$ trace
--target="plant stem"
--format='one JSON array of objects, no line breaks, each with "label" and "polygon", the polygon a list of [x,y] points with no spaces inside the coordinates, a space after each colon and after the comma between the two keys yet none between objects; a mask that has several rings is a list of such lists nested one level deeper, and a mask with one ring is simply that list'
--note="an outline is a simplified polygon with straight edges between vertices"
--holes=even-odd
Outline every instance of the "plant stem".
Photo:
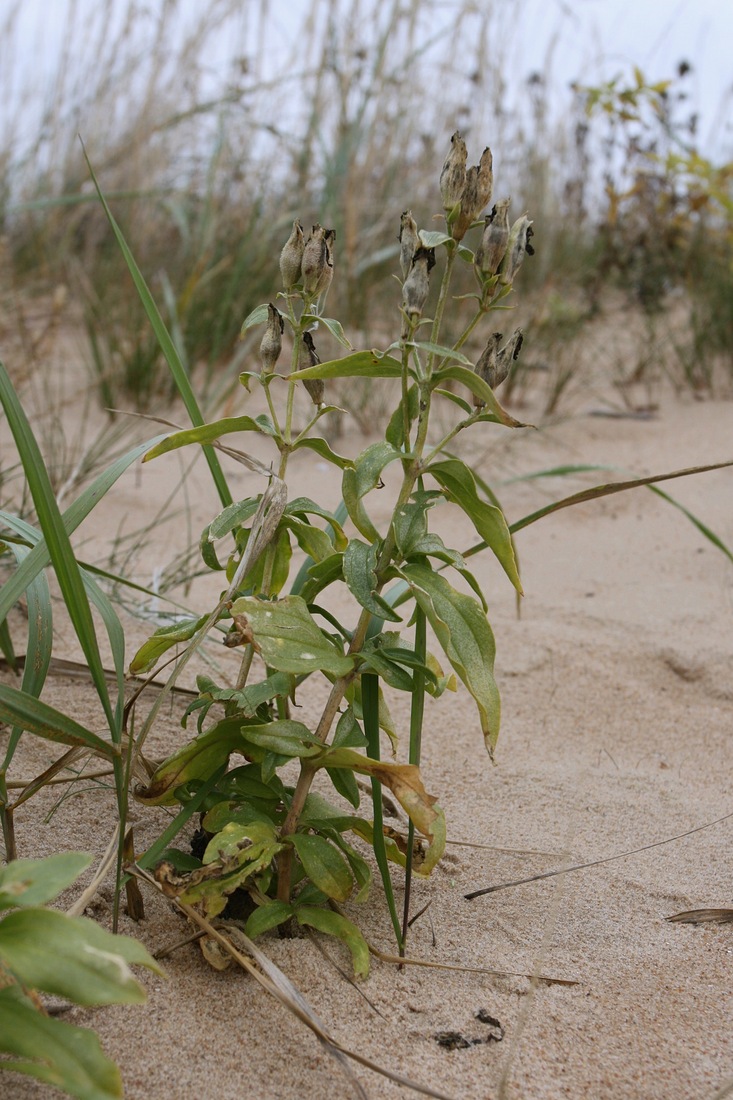
[{"label": "plant stem", "polygon": [[[449,249],[440,289],[438,301],[435,312],[431,334],[431,342],[439,343],[440,332],[444,310],[447,299],[453,269],[458,252],[456,245]],[[433,352],[429,355],[427,363],[427,378],[431,376],[437,354]]]}]

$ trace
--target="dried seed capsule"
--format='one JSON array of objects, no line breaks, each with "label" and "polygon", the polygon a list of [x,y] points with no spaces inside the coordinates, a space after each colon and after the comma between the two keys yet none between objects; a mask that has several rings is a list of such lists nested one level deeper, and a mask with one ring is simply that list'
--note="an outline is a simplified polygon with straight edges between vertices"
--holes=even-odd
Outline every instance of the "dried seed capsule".
[{"label": "dried seed capsule", "polygon": [[461,199],[465,187],[466,177],[467,148],[460,132],[456,130],[451,139],[451,149],[443,165],[440,178],[440,191],[444,210],[451,211]]},{"label": "dried seed capsule", "polygon": [[317,282],[315,292],[319,297],[323,298],[326,294],[331,284],[333,276],[333,248],[336,234],[334,229],[329,229],[324,231],[325,261],[325,265]]},{"label": "dried seed capsule", "polygon": [[526,254],[533,255],[535,251],[529,242],[533,234],[532,223],[526,214],[513,223],[510,233],[506,252],[500,267],[501,280],[506,284],[511,284],[519,270]]},{"label": "dried seed capsule", "polygon": [[411,267],[413,257],[419,245],[418,227],[409,209],[401,215],[399,239],[400,243],[400,261],[403,279],[407,277]]},{"label": "dried seed capsule", "polygon": [[518,359],[523,342],[524,337],[522,331],[518,328],[512,334],[505,345],[498,351],[497,358],[497,378],[495,384],[496,387],[505,380],[509,373],[512,363]]},{"label": "dried seed capsule", "polygon": [[413,324],[418,320],[422,313],[429,291],[429,274],[435,263],[435,252],[433,248],[418,247],[415,251],[409,273],[403,285],[403,308]]},{"label": "dried seed capsule", "polygon": [[284,329],[284,319],[278,310],[273,304],[269,302],[267,326],[260,345],[260,356],[264,372],[274,372],[281,352],[282,344],[282,336]]},{"label": "dried seed capsule", "polygon": [[304,291],[309,297],[316,297],[328,266],[328,248],[326,240],[326,230],[319,224],[312,226],[312,230],[305,244],[302,262],[302,271]]},{"label": "dried seed capsule", "polygon": [[509,234],[508,211],[511,199],[505,199],[496,203],[491,212],[485,219],[485,226],[481,242],[475,254],[475,265],[478,272],[486,276],[495,275],[507,249]]},{"label": "dried seed capsule", "polygon": [[[299,355],[299,368],[303,369],[320,363],[320,359],[316,351],[311,333],[307,331],[303,333],[301,347]],[[325,383],[323,379],[303,379],[303,383],[314,404],[318,406],[324,404],[325,390]]]},{"label": "dried seed capsule", "polygon": [[451,232],[455,240],[461,240],[474,221],[491,200],[493,188],[493,159],[491,151],[488,147],[484,150],[479,164],[469,169],[466,174],[466,180],[461,200],[460,212]]},{"label": "dried seed capsule", "polygon": [[[489,339],[485,348],[475,366],[475,372],[493,389],[497,382],[497,358],[498,350],[502,337],[502,333],[494,333]],[[473,401],[476,407],[481,407],[485,404],[478,395],[474,395]]]},{"label": "dried seed capsule", "polygon": [[302,227],[299,221],[295,219],[291,234],[280,255],[280,269],[284,287],[288,290],[301,279],[301,267],[305,243]]}]

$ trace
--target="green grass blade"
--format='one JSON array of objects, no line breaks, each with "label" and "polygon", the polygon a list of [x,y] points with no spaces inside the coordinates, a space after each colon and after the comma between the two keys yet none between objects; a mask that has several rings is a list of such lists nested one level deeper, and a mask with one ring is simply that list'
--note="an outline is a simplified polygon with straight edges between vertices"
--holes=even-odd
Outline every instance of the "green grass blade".
[{"label": "green grass blade", "polygon": [[[116,460],[87,487],[62,515],[63,529],[70,536],[124,472],[154,444],[165,436],[161,434],[136,446]],[[45,538],[39,539],[37,530],[28,526],[28,530],[33,534],[24,534],[30,541],[37,544],[22,564],[0,589],[0,621],[4,620],[12,607],[23,594],[29,583],[52,561]],[[0,512],[0,518],[21,533],[21,528],[11,523],[8,514]],[[0,370],[4,375],[4,369],[0,363]]]},{"label": "green grass blade", "polygon": [[[96,190],[145,310],[190,418],[193,426],[202,426],[205,422],[186,371],[173,341],[162,318],[152,295],[125,239],[107,203],[85,150],[84,155]],[[232,503],[233,499],[216,453],[211,447],[205,446],[203,450],[223,507]]]},{"label": "green grass blade", "polygon": [[137,867],[148,868],[152,867],[159,861],[161,854],[195,813],[199,810],[209,792],[214,788],[227,770],[227,764],[219,766],[202,785],[193,797],[183,807],[160,836],[143,855],[136,860]]},{"label": "green grass blade", "polygon": [[45,739],[74,747],[86,747],[113,761],[119,758],[119,747],[108,741],[104,740],[66,715],[47,704],[10,685],[0,684],[0,721],[19,726]]},{"label": "green grass blade", "polygon": [[4,408],[15,441],[35,507],[66,607],[90,669],[93,681],[111,730],[115,729],[116,719],[110,699],[90,607],[83,583],[80,570],[72,549],[39,447],[4,366],[0,362],[0,401]]},{"label": "green grass blade", "polygon": [[[415,633],[414,648],[416,657],[419,663],[413,670],[413,684],[411,696],[409,763],[419,766],[421,761],[422,730],[423,726],[425,693],[425,666],[427,659],[427,621],[425,612],[417,605],[414,615],[415,621]],[[413,860],[413,851],[415,827],[411,818],[408,823],[408,833],[405,872],[405,888],[400,953],[404,954],[409,922]]]},{"label": "green grass blade", "polygon": [[[374,828],[373,835],[373,846],[385,893],[398,948],[402,948],[402,933],[395,900],[386,850],[383,827],[382,794],[382,784],[377,779],[371,778]],[[377,676],[369,673],[362,673],[361,678],[364,730],[368,744],[367,753],[372,760],[380,760],[379,721],[379,680]]]},{"label": "green grass blade", "polygon": [[[688,468],[661,475],[653,475],[646,477],[596,486],[579,492],[546,506],[510,525],[510,531],[513,533],[548,515],[567,507],[639,487],[650,486],[659,482],[717,470],[733,466],[733,460],[722,463]],[[545,476],[549,476],[550,472],[546,472]]]},{"label": "green grass blade", "polygon": [[3,655],[8,665],[13,671],[17,671],[16,657],[7,621],[5,619],[0,625],[0,651]]},{"label": "green grass blade", "polygon": [[[21,684],[21,691],[38,699],[43,688],[51,658],[52,646],[52,607],[50,593],[45,573],[41,573],[27,586],[26,595],[28,618],[28,631],[26,653]],[[5,771],[10,764],[22,732],[22,728],[15,726],[11,732],[2,766]],[[30,552],[26,546],[9,544],[9,550],[21,564]],[[7,626],[7,619],[3,625]]]}]

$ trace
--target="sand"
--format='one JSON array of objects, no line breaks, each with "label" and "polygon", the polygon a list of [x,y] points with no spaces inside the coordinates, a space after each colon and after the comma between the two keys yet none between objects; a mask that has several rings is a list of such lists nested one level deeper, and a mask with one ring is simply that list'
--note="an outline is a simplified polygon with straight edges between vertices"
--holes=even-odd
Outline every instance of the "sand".
[{"label": "sand", "polygon": [[[476,570],[488,598],[497,645],[496,677],[502,694],[503,726],[494,766],[484,752],[473,703],[464,691],[427,704],[423,777],[447,813],[449,849],[431,880],[414,886],[414,910],[431,903],[413,929],[408,952],[418,959],[508,973],[501,975],[374,964],[369,979],[357,990],[308,938],[260,940],[340,1043],[455,1100],[713,1100],[733,1093],[733,924],[670,924],[666,918],[685,909],[732,905],[731,838],[733,827],[733,564],[676,509],[644,489],[559,512],[517,534],[525,597],[518,618],[512,590],[493,560],[479,558]],[[96,1028],[106,1051],[120,1063],[128,1100],[341,1098],[357,1094],[311,1033],[237,969],[214,973],[191,944],[165,959],[166,979],[140,974],[150,996],[144,1006],[70,1010],[65,1019]],[[686,396],[665,399],[652,420],[596,417],[593,397],[570,418],[530,432],[488,431],[472,452],[481,472],[495,486],[522,473],[569,463],[603,463],[641,475],[733,459],[730,401],[697,402]],[[115,820],[111,791],[80,783],[46,823],[59,791],[45,791],[18,813],[18,845],[23,856],[72,848],[102,854]],[[176,459],[166,459],[154,470],[126,475],[78,539],[88,558],[125,522],[128,530],[159,503],[166,477],[176,477]],[[666,490],[733,546],[733,469],[668,483]],[[510,520],[612,474],[509,484],[498,490]],[[145,892],[146,918],[137,925],[124,915],[121,928],[155,951],[186,935],[186,924],[161,897]],[[100,721],[86,681],[53,676],[43,698],[91,722]],[[466,900],[468,891],[609,857],[671,838],[723,819],[677,840],[595,866]],[[393,950],[380,886],[365,905],[347,907],[373,942]],[[337,500],[339,483],[313,454],[297,463],[291,494],[324,489]],[[187,536],[179,520],[141,550],[139,578],[169,561],[172,543]],[[201,464],[189,480],[196,532],[217,510]],[[36,775],[54,750],[27,737],[15,774]],[[181,740],[180,707],[166,712],[152,744],[161,755]],[[365,1095],[389,1099],[412,1093],[355,1065]],[[470,544],[471,532],[455,510],[446,508],[437,526],[454,547]],[[164,816],[137,806],[136,845],[141,851],[157,836]],[[1,1095],[26,1100],[52,1095],[44,1086],[4,1074]],[[109,923],[109,882],[88,913]],[[457,1031],[472,1045],[446,1050],[435,1037]],[[335,942],[322,942],[330,959],[348,972],[348,957]],[[56,656],[77,656],[60,621]],[[214,588],[196,587],[188,600],[203,611]],[[236,487],[252,493],[254,476],[233,468]],[[405,700],[395,701],[394,714],[405,729]],[[145,625],[136,625],[131,646],[145,635]],[[22,649],[22,620],[13,623]]]}]

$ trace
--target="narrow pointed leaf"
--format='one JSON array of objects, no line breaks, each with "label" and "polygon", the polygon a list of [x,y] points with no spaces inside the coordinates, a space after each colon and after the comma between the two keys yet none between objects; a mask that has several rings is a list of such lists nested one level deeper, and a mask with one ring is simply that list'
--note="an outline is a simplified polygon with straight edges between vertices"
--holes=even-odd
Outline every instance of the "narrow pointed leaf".
[{"label": "narrow pointed leaf", "polygon": [[369,951],[368,946],[357,926],[340,914],[319,907],[303,905],[295,908],[295,917],[301,925],[311,927],[321,932],[339,939],[349,948],[352,956],[355,976],[365,978],[369,973]]},{"label": "narrow pointed leaf", "polygon": [[[152,295],[126,241],[124,236],[112,213],[102,192],[91,164],[84,149],[85,159],[96,190],[134,283],[139,296],[175,382],[176,386],[194,426],[204,425],[204,419],[195,396],[190,380],[173,341],[165,325]],[[225,506],[233,501],[216,453],[209,447],[205,447],[204,451],[221,503]]]},{"label": "narrow pointed leaf", "polygon": [[146,462],[162,455],[191,444],[210,444],[225,436],[240,432],[252,432],[272,436],[275,430],[268,430],[269,422],[261,418],[254,418],[247,416],[241,416],[223,419],[173,433],[157,444],[145,454],[143,461]]},{"label": "narrow pointed leaf", "polygon": [[500,720],[500,700],[493,674],[495,644],[491,628],[481,607],[473,598],[457,591],[438,573],[434,572],[428,565],[410,563],[401,570],[411,586],[417,601],[424,611],[448,659],[476,702],[485,743],[491,757],[498,738]]},{"label": "narrow pointed leaf", "polygon": [[518,593],[523,594],[509,528],[502,511],[498,508],[479,497],[472,472],[464,462],[456,459],[448,459],[430,464],[427,470],[440,484],[448,500],[458,505],[470,519],[479,535],[493,551]]},{"label": "narrow pointed leaf", "polygon": [[118,746],[104,740],[66,715],[47,704],[9,685],[0,684],[0,722],[18,726],[45,739],[72,746],[86,747],[111,760],[119,756]]},{"label": "narrow pointed leaf", "polygon": [[387,356],[380,356],[371,351],[360,351],[339,359],[329,361],[294,372],[288,377],[293,380],[320,378],[324,379],[340,377],[401,377],[402,368],[398,361]]}]

